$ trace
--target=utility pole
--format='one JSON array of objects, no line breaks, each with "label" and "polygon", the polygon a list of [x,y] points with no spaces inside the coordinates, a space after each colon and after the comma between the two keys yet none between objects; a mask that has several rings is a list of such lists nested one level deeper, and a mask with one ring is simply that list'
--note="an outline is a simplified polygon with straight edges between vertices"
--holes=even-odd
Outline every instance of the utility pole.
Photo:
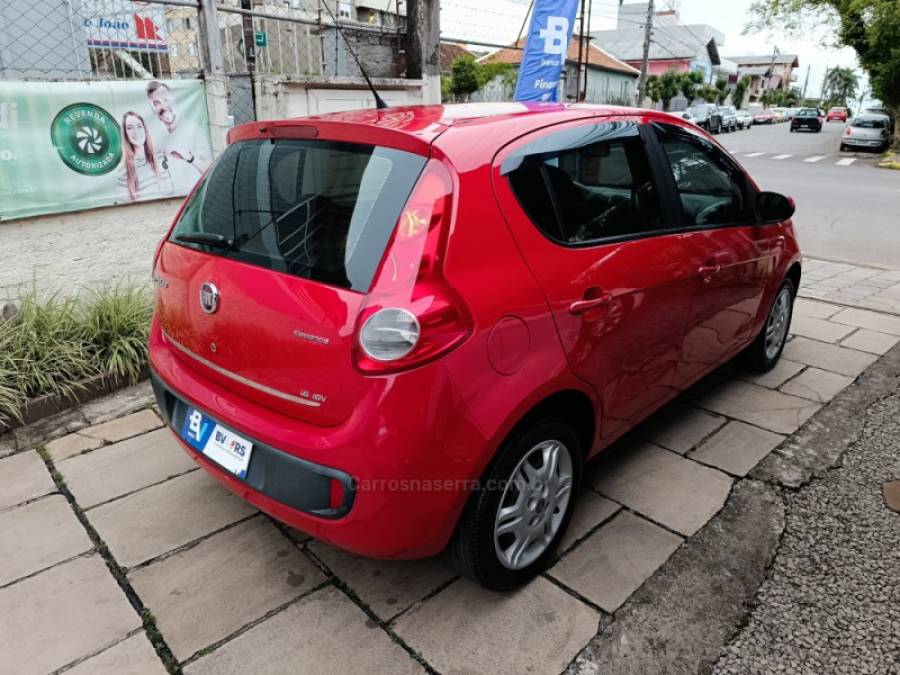
[{"label": "utility pole", "polygon": [[587,58],[584,49],[584,25],[585,0],[580,0],[580,22],[578,51],[577,70],[575,80],[575,102],[582,101],[581,92],[582,70],[584,66],[583,57]]},{"label": "utility pole", "polygon": [[588,87],[588,65],[590,60],[589,56],[590,50],[590,44],[591,36],[590,37],[591,28],[592,0],[588,0],[587,7],[587,27],[585,49],[586,56],[585,59],[584,80],[582,100],[586,100],[586,98]]},{"label": "utility pole", "polygon": [[811,65],[808,65],[803,87],[801,95],[801,104],[803,99],[807,98],[806,97],[807,88],[809,79]]},{"label": "utility pole", "polygon": [[424,102],[428,104],[440,103],[440,71],[439,0],[407,0],[407,68],[406,77],[412,79],[423,79],[425,83]]},{"label": "utility pole", "polygon": [[639,88],[639,98],[638,105],[641,106],[646,96],[647,84],[647,77],[650,45],[652,32],[652,27],[654,12],[654,0],[649,0],[644,36],[642,62],[640,71]]},{"label": "utility pole", "polygon": [[826,85],[828,78],[829,73],[831,69],[828,67],[826,67],[822,83],[820,95],[820,104],[824,105],[826,97]]}]

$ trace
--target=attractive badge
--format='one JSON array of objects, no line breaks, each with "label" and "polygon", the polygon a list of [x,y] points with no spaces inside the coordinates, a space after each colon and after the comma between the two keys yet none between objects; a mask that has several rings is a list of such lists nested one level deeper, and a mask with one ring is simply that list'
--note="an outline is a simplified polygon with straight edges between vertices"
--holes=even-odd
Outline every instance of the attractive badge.
[{"label": "attractive badge", "polygon": [[56,116],[51,125],[51,139],[63,162],[71,169],[81,174],[99,176],[112,171],[120,162],[122,154],[122,146],[118,125],[114,118],[104,109],[96,105],[88,103],[76,103],[63,108]]}]

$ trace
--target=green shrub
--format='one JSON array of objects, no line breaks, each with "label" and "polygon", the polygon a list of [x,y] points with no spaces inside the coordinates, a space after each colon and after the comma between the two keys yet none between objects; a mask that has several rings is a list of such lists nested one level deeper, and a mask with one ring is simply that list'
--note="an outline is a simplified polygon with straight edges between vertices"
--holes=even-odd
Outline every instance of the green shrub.
[{"label": "green shrub", "polygon": [[112,287],[94,291],[83,315],[85,335],[91,349],[92,359],[102,373],[112,374],[135,381],[148,359],[147,348],[152,307],[150,295],[146,289],[134,287]]},{"label": "green shrub", "polygon": [[64,298],[57,295],[41,298],[32,290],[20,300],[18,313],[11,319],[0,323],[0,425],[19,419],[19,409],[29,399],[49,394],[68,396],[83,387],[86,380],[97,375],[116,375],[135,382],[147,360],[147,342],[152,306],[150,294],[146,289],[128,286],[117,286],[94,291],[84,298]]}]

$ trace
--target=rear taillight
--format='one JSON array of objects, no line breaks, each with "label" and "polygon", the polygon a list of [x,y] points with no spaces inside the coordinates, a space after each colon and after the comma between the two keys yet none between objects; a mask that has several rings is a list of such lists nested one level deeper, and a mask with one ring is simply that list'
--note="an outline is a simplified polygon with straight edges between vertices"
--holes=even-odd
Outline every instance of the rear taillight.
[{"label": "rear taillight", "polygon": [[453,180],[449,170],[440,160],[432,159],[427,163],[400,216],[372,286],[357,319],[354,347],[354,362],[363,373],[380,374],[413,368],[441,356],[465,340],[471,331],[472,321],[465,306],[443,277],[442,258],[452,218],[453,200]]},{"label": "rear taillight", "polygon": [[848,126],[845,131],[845,135],[848,136],[852,135],[851,134],[851,128]]}]

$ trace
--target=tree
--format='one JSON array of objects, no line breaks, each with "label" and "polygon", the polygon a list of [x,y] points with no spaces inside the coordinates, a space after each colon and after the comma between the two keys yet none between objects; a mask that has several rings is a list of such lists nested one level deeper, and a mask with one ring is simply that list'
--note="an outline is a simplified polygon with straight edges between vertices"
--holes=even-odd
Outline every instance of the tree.
[{"label": "tree", "polygon": [[[754,31],[763,30],[793,33],[798,36],[802,33],[808,33],[811,25],[825,26],[832,30],[837,45],[853,48],[863,68],[867,73],[873,94],[889,107],[896,119],[900,121],[900,13],[896,0],[754,0],[749,12],[756,17],[745,30]],[[893,145],[900,148],[900,123],[895,125]]]},{"label": "tree", "polygon": [[715,102],[718,94],[718,90],[714,86],[708,85],[704,85],[698,89],[697,93],[700,98],[709,103]]},{"label": "tree", "polygon": [[697,96],[698,89],[703,82],[703,73],[696,71],[690,71],[681,75],[679,87],[681,93],[687,100],[687,105],[690,106],[693,101]]},{"label": "tree", "polygon": [[828,70],[825,80],[822,98],[826,101],[826,107],[837,105],[850,109],[849,103],[856,99],[859,81],[857,75],[851,68],[841,67],[836,67]]},{"label": "tree", "polygon": [[673,71],[668,71],[659,76],[653,75],[648,78],[647,83],[649,96],[654,103],[662,101],[664,111],[668,111],[672,100],[679,92],[681,81],[681,75]]},{"label": "tree", "polygon": [[738,108],[742,107],[746,93],[751,83],[751,78],[747,75],[743,75],[737,82],[732,92],[732,103]]},{"label": "tree", "polygon": [[724,104],[729,94],[728,82],[727,79],[721,77],[717,79],[715,86],[716,93],[715,100],[720,106]]},{"label": "tree", "polygon": [[478,66],[472,56],[462,56],[454,60],[452,64],[452,80],[450,86],[450,91],[455,100],[468,100],[472,93],[479,89],[478,72]]}]

